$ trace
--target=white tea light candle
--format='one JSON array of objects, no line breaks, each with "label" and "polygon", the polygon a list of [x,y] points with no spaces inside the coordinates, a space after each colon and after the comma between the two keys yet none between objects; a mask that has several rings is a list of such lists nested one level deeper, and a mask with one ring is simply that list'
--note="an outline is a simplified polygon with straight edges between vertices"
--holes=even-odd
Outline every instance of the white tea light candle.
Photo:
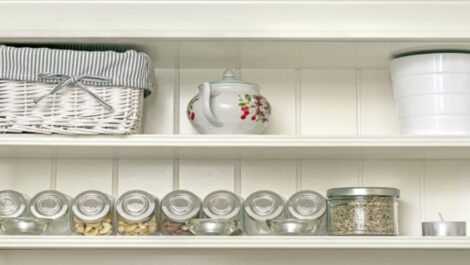
[{"label": "white tea light candle", "polygon": [[444,236],[442,237],[449,236],[466,236],[466,222],[448,221],[444,221],[441,214],[439,214],[441,221],[431,222],[422,222],[422,232],[423,236]]}]

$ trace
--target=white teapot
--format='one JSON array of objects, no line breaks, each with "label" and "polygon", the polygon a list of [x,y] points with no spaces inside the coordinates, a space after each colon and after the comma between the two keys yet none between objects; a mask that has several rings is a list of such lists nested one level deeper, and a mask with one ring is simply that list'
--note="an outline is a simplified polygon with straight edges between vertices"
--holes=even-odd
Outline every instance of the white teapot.
[{"label": "white teapot", "polygon": [[202,134],[257,134],[262,132],[269,123],[271,111],[271,107],[268,101],[260,94],[258,85],[242,81],[236,78],[232,71],[226,70],[223,75],[223,80],[205,82],[199,86],[199,92],[189,103],[187,109],[187,115],[190,122],[197,131]]}]

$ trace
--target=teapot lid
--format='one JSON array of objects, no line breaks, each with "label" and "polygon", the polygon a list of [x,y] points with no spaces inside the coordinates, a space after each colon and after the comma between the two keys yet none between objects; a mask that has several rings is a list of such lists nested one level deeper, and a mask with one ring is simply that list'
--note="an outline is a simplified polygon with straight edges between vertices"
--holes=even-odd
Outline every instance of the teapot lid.
[{"label": "teapot lid", "polygon": [[223,78],[220,80],[210,81],[211,84],[242,84],[246,85],[255,86],[257,87],[259,85],[252,83],[248,82],[238,79],[235,75],[232,70],[226,69],[223,74]]}]

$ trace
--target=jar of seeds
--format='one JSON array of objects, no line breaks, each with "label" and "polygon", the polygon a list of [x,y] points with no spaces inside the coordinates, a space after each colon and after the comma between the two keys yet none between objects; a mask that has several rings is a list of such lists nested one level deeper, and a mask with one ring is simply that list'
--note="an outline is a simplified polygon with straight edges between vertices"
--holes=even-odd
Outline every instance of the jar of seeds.
[{"label": "jar of seeds", "polygon": [[279,235],[326,235],[326,228],[327,218],[326,220],[327,204],[326,199],[320,194],[314,191],[308,190],[303,190],[292,195],[288,200],[286,204],[286,219],[281,219],[272,221],[271,227],[274,232]]},{"label": "jar of seeds", "polygon": [[398,235],[398,198],[400,194],[399,190],[394,188],[372,187],[353,187],[349,188],[335,188],[327,191],[329,213],[328,222],[328,230],[330,235],[343,235],[347,236],[354,235],[381,236],[391,236]]},{"label": "jar of seeds", "polygon": [[[28,215],[27,206],[29,199],[27,195],[11,190],[2,190],[0,193],[0,222],[6,219],[16,218],[21,217],[25,217]],[[5,234],[6,227],[2,224],[0,231],[0,234]]]},{"label": "jar of seeds", "polygon": [[188,224],[189,229],[193,234],[200,235],[238,235],[242,233],[242,205],[243,203],[241,197],[230,191],[224,190],[218,190],[207,195],[202,202],[202,210],[200,219],[192,219]]},{"label": "jar of seeds", "polygon": [[75,197],[72,203],[73,223],[73,232],[78,235],[93,236],[100,236],[111,235],[113,232],[113,198],[106,194],[92,189],[81,193]]},{"label": "jar of seeds", "polygon": [[157,225],[157,210],[158,201],[152,194],[139,190],[131,190],[121,195],[116,202],[116,217],[118,222],[117,233],[121,235],[139,236],[156,234],[158,226]]},{"label": "jar of seeds", "polygon": [[198,217],[201,209],[201,199],[193,193],[185,190],[176,190],[166,195],[161,202],[161,233],[164,235],[194,235],[189,229],[186,223],[190,220]]},{"label": "jar of seeds", "polygon": [[281,196],[271,191],[263,190],[252,193],[246,199],[244,205],[245,212],[244,225],[246,234],[251,235],[268,235],[273,234],[271,227],[271,223],[273,220],[282,219],[284,216],[284,201]]},{"label": "jar of seeds", "polygon": [[68,235],[72,233],[70,219],[70,211],[72,198],[60,192],[53,190],[45,190],[35,195],[31,200],[29,204],[29,208],[32,215],[38,219],[45,221],[49,224],[45,233],[49,235]]}]

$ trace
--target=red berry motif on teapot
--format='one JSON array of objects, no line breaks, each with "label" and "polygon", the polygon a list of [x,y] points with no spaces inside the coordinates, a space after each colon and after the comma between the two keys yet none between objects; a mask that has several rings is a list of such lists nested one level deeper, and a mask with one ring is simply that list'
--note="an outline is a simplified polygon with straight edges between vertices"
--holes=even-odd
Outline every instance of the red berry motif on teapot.
[{"label": "red berry motif on teapot", "polygon": [[193,104],[200,99],[199,98],[198,96],[194,97],[189,103],[187,109],[187,116],[189,120],[194,121],[196,117],[195,114],[195,112],[193,110]]},{"label": "red berry motif on teapot", "polygon": [[241,114],[240,119],[249,121],[254,122],[262,123],[268,122],[270,117],[271,111],[271,107],[267,100],[263,96],[257,95],[252,95],[246,94],[244,95],[239,95],[239,101],[240,101],[238,105],[240,106]]}]

